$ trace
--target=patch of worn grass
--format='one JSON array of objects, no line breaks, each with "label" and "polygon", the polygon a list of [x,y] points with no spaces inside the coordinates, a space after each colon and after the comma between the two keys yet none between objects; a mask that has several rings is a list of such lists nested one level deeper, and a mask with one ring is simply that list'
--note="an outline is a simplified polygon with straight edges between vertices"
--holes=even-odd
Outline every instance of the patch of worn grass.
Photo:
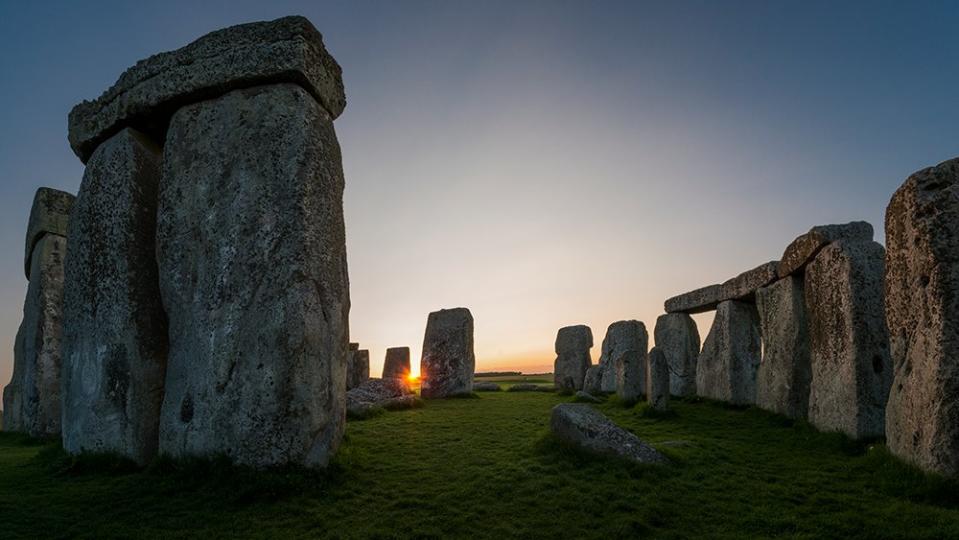
[{"label": "patch of worn grass", "polygon": [[262,472],[231,465],[224,460],[175,461],[162,459],[142,471],[109,456],[78,459],[63,455],[57,446],[0,433],[0,513],[3,538],[44,536],[94,538],[412,537],[425,538],[478,537],[839,538],[959,538],[959,483],[922,473],[892,458],[881,444],[855,443],[837,434],[821,434],[802,422],[793,423],[756,409],[731,408],[700,400],[673,400],[674,415],[652,414],[644,403],[627,409],[612,400],[593,406],[668,455],[673,465],[644,466],[587,455],[558,443],[547,434],[550,408],[570,398],[542,392],[486,393],[481,400],[428,400],[424,407],[385,414],[347,425],[347,437],[329,470],[318,472],[294,468]]}]

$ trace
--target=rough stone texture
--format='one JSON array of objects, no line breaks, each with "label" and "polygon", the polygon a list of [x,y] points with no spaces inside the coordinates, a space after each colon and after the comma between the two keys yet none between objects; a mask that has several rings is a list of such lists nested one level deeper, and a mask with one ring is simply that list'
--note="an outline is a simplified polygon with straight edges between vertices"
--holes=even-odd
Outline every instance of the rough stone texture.
[{"label": "rough stone texture", "polygon": [[226,454],[235,462],[260,467],[294,463],[323,467],[338,447],[344,428],[349,295],[342,200],[344,184],[340,152],[329,113],[298,85],[282,84],[233,91],[219,98],[181,108],[172,119],[164,150],[158,214],[157,248],[162,299],[169,318],[170,349],[160,428],[160,452],[174,456]]},{"label": "rough stone texture", "polygon": [[531,392],[540,391],[547,392],[554,391],[555,387],[530,383],[518,383],[520,384],[515,384],[509,387],[507,391],[512,392]]},{"label": "rough stone texture", "polygon": [[361,416],[369,409],[375,407],[386,407],[403,405],[400,400],[412,400],[413,396],[407,382],[397,379],[368,379],[356,387],[346,392],[347,413],[356,416]]},{"label": "rough stone texture", "polygon": [[704,397],[741,405],[754,403],[756,394],[756,371],[760,362],[761,342],[758,314],[754,304],[733,300],[719,303],[713,323],[705,340],[697,365],[697,395]]},{"label": "rough stone texture", "polygon": [[68,238],[70,248],[65,263],[62,395],[63,403],[63,446],[69,453],[113,452],[144,465],[156,455],[168,346],[166,318],[161,302],[155,253],[157,199],[162,151],[142,134],[126,128],[99,146],[88,163],[73,211]]},{"label": "rough stone texture", "polygon": [[29,281],[32,267],[32,260],[31,255],[36,244],[44,234],[49,233],[66,238],[70,213],[76,197],[69,193],[46,187],[41,187],[35,193],[27,228],[25,245],[24,266],[25,276]]},{"label": "rough stone texture", "polygon": [[496,391],[502,391],[501,387],[497,384],[493,382],[487,381],[475,381],[473,384],[473,391],[481,392]]},{"label": "rough stone texture", "polygon": [[700,348],[700,338],[696,322],[686,313],[668,313],[658,317],[654,331],[654,335],[656,346],[666,358],[670,374],[670,393],[677,396],[692,396],[696,394],[696,369]]},{"label": "rough stone texture", "polygon": [[348,351],[355,351],[359,350],[359,343],[354,342],[350,342],[348,345]]},{"label": "rough stone texture", "polygon": [[4,390],[3,428],[7,431],[21,431],[35,437],[59,436],[61,431],[61,346],[62,332],[63,268],[66,251],[66,238],[56,234],[46,233],[41,236],[32,249],[30,278],[23,310],[23,319],[15,340],[14,370],[11,382]]},{"label": "rough stone texture", "polygon": [[716,309],[719,303],[728,300],[740,300],[753,301],[756,290],[776,280],[779,261],[770,261],[726,281],[719,285],[714,285],[706,287],[666,300],[665,306],[667,313],[681,312],[690,313],[698,313]]},{"label": "rough stone texture", "polygon": [[410,351],[409,347],[396,347],[392,348],[388,348],[385,355],[385,360],[382,375],[383,379],[392,378],[398,378],[406,380],[411,372]]},{"label": "rough stone texture", "polygon": [[574,394],[576,401],[581,402],[597,403],[601,403],[603,400],[588,393],[584,391],[579,391]]},{"label": "rough stone texture", "polygon": [[807,415],[811,373],[808,329],[802,277],[793,274],[757,291],[757,309],[759,313],[763,342],[763,356],[757,372],[757,391],[756,404],[762,408],[795,419],[805,419]]},{"label": "rough stone texture", "polygon": [[357,387],[370,378],[369,351],[364,349],[353,351],[349,351],[347,355],[348,360],[347,365],[346,388],[349,390]]},{"label": "rough stone texture", "polygon": [[365,402],[358,402],[347,400],[347,412],[348,418],[357,419],[361,419],[371,415],[374,409],[383,409],[391,411],[414,408],[416,405],[416,397],[412,395],[404,395],[390,398],[373,403]]},{"label": "rough stone texture", "polygon": [[786,249],[782,256],[777,272],[780,278],[802,271],[807,264],[812,261],[818,252],[827,245],[834,241],[843,240],[850,242],[867,242],[873,240],[873,227],[867,222],[858,221],[842,224],[815,226],[809,232],[796,238]]},{"label": "rough stone texture", "polygon": [[467,308],[455,308],[441,310],[429,314],[422,351],[420,370],[421,378],[421,396],[425,398],[439,398],[472,392],[475,359],[473,345],[473,317]]},{"label": "rough stone texture", "polygon": [[652,409],[659,411],[666,411],[669,407],[670,385],[670,371],[668,361],[661,349],[657,346],[652,349],[649,354],[647,378],[648,389],[646,393],[648,402]]},{"label": "rough stone texture", "polygon": [[[645,392],[645,364],[648,347],[648,335],[644,323],[634,320],[615,321],[608,327],[607,332],[602,344],[599,365],[602,369],[601,392],[620,392],[619,383],[628,382],[631,386],[626,392],[642,394]],[[631,368],[622,372],[617,366],[619,360],[626,351],[637,351],[640,355],[627,367]],[[638,374],[633,367],[640,369]],[[627,378],[621,379],[620,374]]]},{"label": "rough stone texture", "polygon": [[212,32],[177,50],[161,53],[140,61],[123,73],[114,85],[94,101],[85,101],[74,107],[69,116],[69,142],[76,155],[85,163],[99,143],[126,127],[134,127],[162,141],[170,118],[182,106],[217,97],[233,90],[268,84],[296,83],[322,105],[331,120],[339,116],[346,105],[340,67],[324,47],[321,35],[306,18],[295,16],[234,26]]},{"label": "rough stone texture", "polygon": [[840,431],[855,439],[878,437],[884,435],[885,409],[892,378],[892,369],[888,346],[888,338],[883,309],[883,284],[884,250],[878,243],[837,241],[822,249],[805,271],[805,290],[810,342],[812,376],[810,386],[808,421],[823,431]]},{"label": "rough stone texture", "polygon": [[619,427],[608,418],[587,404],[564,403],[554,407],[551,412],[550,427],[553,434],[561,441],[593,453],[623,458],[639,463],[654,464],[661,464],[669,462],[666,457],[631,433]]},{"label": "rough stone texture", "polygon": [[587,370],[584,381],[583,391],[594,395],[598,395],[602,393],[602,378],[605,371],[604,366],[594,365]]},{"label": "rough stone texture", "polygon": [[633,402],[641,398],[646,392],[648,355],[645,349],[641,350],[628,350],[620,352],[614,361],[616,377],[617,396],[624,402]]},{"label": "rough stone texture", "polygon": [[886,443],[892,453],[924,469],[950,476],[959,476],[959,160],[954,159],[914,173],[894,194],[886,212],[885,311],[889,327],[891,356],[895,370],[886,412]]},{"label": "rough stone texture", "polygon": [[555,350],[557,357],[554,362],[554,383],[557,389],[564,391],[575,391],[582,390],[587,370],[591,367],[590,349],[593,345],[593,337],[590,327],[583,325],[563,327],[558,331],[555,343]]}]

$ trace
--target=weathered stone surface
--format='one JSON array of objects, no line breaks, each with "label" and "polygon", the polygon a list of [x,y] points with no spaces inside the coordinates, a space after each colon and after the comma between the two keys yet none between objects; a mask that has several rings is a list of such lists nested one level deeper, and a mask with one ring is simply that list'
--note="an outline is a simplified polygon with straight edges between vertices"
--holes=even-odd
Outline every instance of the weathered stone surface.
[{"label": "weathered stone surface", "polygon": [[416,397],[412,395],[404,395],[385,399],[375,403],[363,402],[359,402],[347,400],[347,412],[348,418],[357,419],[361,419],[372,415],[375,409],[383,409],[393,411],[414,408],[416,405]]},{"label": "weathered stone surface", "polygon": [[398,378],[406,380],[411,372],[410,351],[409,347],[396,347],[392,348],[387,348],[382,375],[383,379],[392,378]]},{"label": "weathered stone surface", "polygon": [[696,322],[686,313],[668,313],[658,317],[654,331],[654,335],[656,346],[666,358],[670,374],[670,392],[677,396],[692,396],[696,394],[696,367],[700,351],[700,338]]},{"label": "weathered stone surface", "polygon": [[8,431],[21,431],[35,437],[59,436],[61,431],[61,346],[62,332],[63,268],[66,251],[66,237],[46,232],[37,240],[32,251],[30,278],[23,310],[23,319],[15,341],[14,369],[11,383],[4,390],[3,428]]},{"label": "weathered stone surface", "polygon": [[646,392],[646,383],[648,356],[646,350],[638,350],[633,349],[620,352],[614,361],[616,377],[617,396],[624,402],[634,402],[641,398]]},{"label": "weathered stone surface", "polygon": [[425,398],[439,398],[472,392],[475,359],[473,345],[473,317],[467,308],[455,308],[441,310],[429,314],[422,351],[420,370],[421,378],[421,396]]},{"label": "weathered stone surface", "polygon": [[350,351],[354,351],[359,350],[359,343],[354,342],[350,342],[348,345],[348,350]]},{"label": "weathered stone surface", "polygon": [[894,194],[886,212],[885,311],[889,328],[891,357],[895,370],[886,412],[886,443],[892,453],[924,469],[950,476],[959,476],[959,326],[959,160],[954,159],[914,173]]},{"label": "weathered stone surface", "polygon": [[412,407],[415,399],[406,381],[398,379],[368,379],[355,388],[346,392],[347,413],[351,416],[360,417],[366,416],[372,408],[399,409]]},{"label": "weathered stone surface", "polygon": [[370,378],[369,351],[364,349],[353,351],[349,351],[347,355],[348,360],[347,365],[346,388],[349,390],[357,387]]},{"label": "weathered stone surface", "polygon": [[652,409],[659,411],[663,411],[668,410],[669,406],[670,386],[670,373],[668,361],[661,349],[657,346],[652,349],[649,354],[647,378],[648,389],[646,393],[648,402]]},{"label": "weathered stone surface", "polygon": [[844,224],[825,225],[812,227],[809,232],[796,238],[786,249],[777,268],[777,274],[781,278],[803,270],[806,265],[813,260],[817,253],[827,245],[834,241],[843,240],[850,242],[867,242],[873,240],[873,227],[867,222],[858,221]]},{"label": "weathered stone surface", "polygon": [[601,403],[603,400],[590,394],[586,392],[581,390],[574,394],[575,400],[579,402]]},{"label": "weathered stone surface", "polygon": [[25,276],[29,281],[32,267],[31,254],[36,244],[43,235],[49,233],[66,238],[70,213],[75,199],[73,194],[46,187],[42,187],[37,190],[33,201],[26,234],[24,264]]},{"label": "weathered stone surface", "polygon": [[564,403],[553,407],[551,414],[550,427],[553,434],[561,441],[593,453],[623,458],[639,463],[656,464],[668,463],[668,459],[652,447],[631,433],[619,427],[608,418],[587,404]]},{"label": "weathered stone surface", "polygon": [[557,389],[564,391],[582,390],[587,370],[591,367],[590,349],[593,345],[593,338],[590,327],[583,325],[562,327],[558,332],[555,343],[555,350],[557,357],[554,362],[554,383]]},{"label": "weathered stone surface", "polygon": [[[648,348],[648,335],[644,323],[634,320],[625,320],[612,323],[608,328],[602,344],[599,365],[602,371],[601,386],[601,391],[609,393],[614,392],[620,393],[620,383],[627,383],[631,386],[623,390],[629,395],[633,396],[626,399],[634,399],[645,392],[645,365]],[[619,360],[626,351],[637,351],[640,356],[626,359],[628,363],[624,371],[619,368]]]},{"label": "weathered stone surface", "polygon": [[501,387],[497,384],[493,382],[487,381],[475,381],[473,384],[473,391],[479,392],[498,391],[502,391]]},{"label": "weathered stone surface", "polygon": [[878,243],[837,241],[823,248],[805,270],[805,290],[810,342],[812,378],[810,384],[808,420],[819,429],[826,431],[840,431],[855,439],[879,437],[884,433],[886,403],[892,379],[892,368],[889,354],[887,329],[883,312],[883,284],[884,250]]},{"label": "weathered stone surface", "polygon": [[704,343],[697,365],[697,395],[704,397],[741,405],[754,403],[756,394],[756,371],[760,362],[761,348],[761,340],[758,316],[755,304],[731,300],[719,303],[712,325]]},{"label": "weathered stone surface", "polygon": [[212,32],[179,49],[154,55],[126,70],[112,87],[94,101],[85,101],[74,107],[69,116],[69,142],[76,155],[85,162],[100,143],[125,127],[133,127],[150,134],[155,140],[163,140],[170,119],[181,106],[217,97],[233,90],[268,84],[296,83],[322,105],[331,120],[340,115],[346,104],[340,67],[324,47],[321,35],[306,18],[295,16],[234,26]]},{"label": "weathered stone surface", "polygon": [[170,348],[160,428],[160,452],[176,456],[225,454],[238,463],[261,467],[291,463],[323,467],[340,444],[344,425],[349,296],[342,201],[344,183],[340,153],[330,115],[304,89],[291,83],[236,90],[218,98],[181,108],[172,119],[164,149],[159,201],[157,241],[161,295],[169,320]]},{"label": "weathered stone surface", "polygon": [[72,215],[68,239],[70,248],[65,263],[63,355],[63,446],[69,453],[114,452],[144,465],[157,454],[160,407],[162,403],[168,345],[166,318],[160,297],[155,249],[157,199],[162,151],[141,133],[126,128],[99,146],[88,163]]},{"label": "weathered stone surface", "polygon": [[805,419],[807,415],[811,373],[808,328],[802,277],[793,274],[757,291],[757,309],[759,313],[763,342],[763,357],[757,372],[757,393],[756,404],[761,408],[796,419]]},{"label": "weathered stone surface", "polygon": [[552,392],[556,390],[555,386],[541,385],[530,383],[518,383],[520,384],[515,384],[509,387],[507,391],[512,392]]},{"label": "weathered stone surface", "polygon": [[716,309],[719,303],[728,300],[738,300],[753,301],[756,290],[776,280],[779,261],[770,261],[726,281],[719,285],[714,285],[706,287],[666,300],[665,307],[667,313],[681,312],[690,313],[698,313]]},{"label": "weathered stone surface", "polygon": [[588,393],[595,395],[598,395],[602,393],[602,379],[605,371],[604,366],[594,365],[587,370],[584,380],[584,385],[583,390]]}]

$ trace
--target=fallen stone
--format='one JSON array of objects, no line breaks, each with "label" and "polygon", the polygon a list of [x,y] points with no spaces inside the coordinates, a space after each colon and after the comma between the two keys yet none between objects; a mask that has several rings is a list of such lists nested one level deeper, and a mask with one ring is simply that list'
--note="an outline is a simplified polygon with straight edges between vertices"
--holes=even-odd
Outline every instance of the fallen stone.
[{"label": "fallen stone", "polygon": [[587,370],[591,367],[590,349],[593,345],[593,340],[591,329],[584,325],[563,327],[558,331],[555,343],[555,351],[557,356],[554,362],[554,383],[557,389],[567,391],[582,390]]},{"label": "fallen stone", "polygon": [[386,352],[384,365],[382,375],[383,379],[392,378],[397,378],[405,380],[409,377],[411,371],[410,352],[409,347],[395,347],[393,348],[388,348]]},{"label": "fallen stone", "polygon": [[763,342],[763,356],[757,372],[757,393],[756,404],[761,408],[795,419],[803,419],[807,417],[811,375],[809,339],[805,303],[803,278],[793,274],[757,291],[757,309],[759,313]]},{"label": "fallen stone", "polygon": [[837,241],[823,248],[805,270],[805,296],[809,327],[812,376],[810,386],[808,421],[820,430],[842,432],[854,439],[881,437],[884,433],[886,404],[892,379],[892,368],[889,354],[887,330],[883,310],[883,285],[884,249],[879,243]]},{"label": "fallen stone", "polygon": [[377,403],[359,402],[347,402],[347,414],[349,418],[354,418],[361,419],[372,415],[374,410],[382,409],[383,410],[394,411],[415,408],[417,404],[415,395],[406,395],[386,399]]},{"label": "fallen stone", "polygon": [[669,407],[670,385],[670,379],[669,364],[662,350],[657,346],[652,349],[649,354],[647,379],[648,389],[646,393],[647,397],[647,401],[653,410],[660,411],[666,411]]},{"label": "fallen stone", "polygon": [[550,424],[551,431],[559,440],[592,453],[622,458],[638,463],[649,464],[668,464],[668,459],[655,449],[631,433],[619,427],[608,418],[587,404],[564,403],[556,406],[552,409]]},{"label": "fallen stone", "polygon": [[159,421],[165,377],[168,343],[166,319],[160,296],[155,250],[157,195],[160,176],[161,149],[139,132],[125,128],[99,146],[88,162],[73,212],[68,241],[70,248],[65,261],[62,394],[63,408],[62,442],[65,450],[73,455],[85,452],[111,452],[145,465],[157,454]]},{"label": "fallen stone", "polygon": [[160,429],[160,452],[174,457],[227,455],[236,463],[258,467],[285,465],[325,466],[338,447],[344,430],[349,298],[342,199],[344,184],[340,153],[330,114],[306,91],[293,83],[234,90],[220,97],[180,108],[172,118],[164,149],[158,213],[157,246],[161,295],[169,320],[170,347]]},{"label": "fallen stone", "polygon": [[347,385],[347,390],[355,388],[370,378],[369,355],[369,351],[364,349],[353,351],[348,351],[347,373],[346,377]]},{"label": "fallen stone", "polygon": [[751,404],[755,402],[756,390],[756,371],[760,362],[761,342],[758,315],[755,304],[731,300],[722,302],[718,305],[712,326],[705,340],[697,365],[697,394],[702,397],[728,402],[737,405]]},{"label": "fallen stone", "polygon": [[421,359],[421,396],[425,398],[441,398],[470,393],[472,391],[475,360],[473,345],[473,317],[467,308],[452,308],[429,313]]},{"label": "fallen stone", "polygon": [[261,85],[293,83],[298,85],[324,108],[329,121],[341,115],[346,103],[340,67],[324,47],[321,35],[306,18],[294,16],[268,21],[237,25],[209,33],[180,49],[151,56],[126,70],[112,87],[95,100],[79,103],[69,114],[69,142],[76,155],[85,163],[100,143],[125,127],[132,127],[149,134],[154,140],[163,141],[168,123],[180,107],[219,97],[231,91]]},{"label": "fallen stone", "polygon": [[[634,363],[641,371],[637,378],[636,373],[631,371],[623,373],[631,375],[630,383],[638,386],[640,395],[645,392],[645,361],[648,348],[648,335],[644,323],[634,320],[625,320],[612,323],[608,328],[602,344],[601,355],[599,362],[602,371],[601,386],[601,391],[607,393],[619,392],[619,371],[617,367],[617,361],[625,351],[636,351],[640,352],[640,358]],[[630,392],[635,390],[630,388]]]},{"label": "fallen stone", "polygon": [[904,460],[926,470],[953,477],[959,476],[959,335],[956,331],[959,326],[959,160],[954,159],[915,173],[896,191],[886,211],[885,309],[889,329],[891,357],[895,370],[886,412],[886,442],[890,451]]},{"label": "fallen stone", "polygon": [[654,331],[654,335],[656,346],[666,358],[670,374],[670,393],[677,396],[694,396],[696,392],[696,369],[700,348],[700,338],[695,321],[686,313],[668,313],[658,317]]},{"label": "fallen stone", "polygon": [[779,261],[770,261],[726,281],[720,285],[714,285],[706,287],[666,300],[665,307],[667,313],[681,312],[690,313],[699,313],[716,309],[719,303],[730,300],[740,300],[753,302],[756,290],[769,284],[776,280]]},{"label": "fallen stone", "polygon": [[41,187],[36,191],[27,227],[24,262],[25,277],[29,280],[32,266],[32,260],[31,256],[36,244],[43,235],[48,233],[53,234],[66,238],[70,213],[76,197],[69,193],[46,187]]},{"label": "fallen stone", "polygon": [[503,389],[499,385],[493,382],[485,381],[475,381],[473,384],[473,391],[479,392],[500,391]]},{"label": "fallen stone", "polygon": [[601,403],[603,400],[584,391],[579,391],[574,394],[575,401],[582,402],[597,403]]},{"label": "fallen stone", "polygon": [[544,387],[536,384],[530,383],[518,383],[510,386],[507,391],[512,392],[523,392],[538,391],[542,391]]},{"label": "fallen stone", "polygon": [[873,228],[869,223],[860,221],[843,224],[815,226],[809,232],[797,238],[786,248],[776,272],[780,278],[802,271],[807,264],[811,262],[819,251],[827,245],[835,241],[842,240],[850,242],[867,242],[873,240]]}]

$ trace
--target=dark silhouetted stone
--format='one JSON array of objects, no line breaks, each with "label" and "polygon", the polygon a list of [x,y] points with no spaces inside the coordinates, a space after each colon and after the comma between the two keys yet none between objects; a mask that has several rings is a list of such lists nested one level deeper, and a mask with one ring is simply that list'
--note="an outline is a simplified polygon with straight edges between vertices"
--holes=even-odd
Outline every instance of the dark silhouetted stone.
[{"label": "dark silhouetted stone", "polygon": [[582,389],[587,371],[591,365],[590,349],[593,345],[593,340],[591,329],[584,325],[563,327],[558,331],[555,343],[555,350],[557,357],[554,362],[554,384],[558,390],[574,391]]},{"label": "dark silhouetted stone", "polygon": [[658,317],[654,332],[656,346],[664,355],[668,363],[670,374],[670,393],[677,396],[694,396],[696,392],[696,367],[700,350],[700,338],[695,321],[686,313],[668,313]]},{"label": "dark silhouetted stone", "polygon": [[425,398],[440,398],[470,393],[472,391],[475,360],[473,345],[473,317],[467,308],[452,308],[429,313],[422,352],[420,369],[421,379],[421,396]]}]

